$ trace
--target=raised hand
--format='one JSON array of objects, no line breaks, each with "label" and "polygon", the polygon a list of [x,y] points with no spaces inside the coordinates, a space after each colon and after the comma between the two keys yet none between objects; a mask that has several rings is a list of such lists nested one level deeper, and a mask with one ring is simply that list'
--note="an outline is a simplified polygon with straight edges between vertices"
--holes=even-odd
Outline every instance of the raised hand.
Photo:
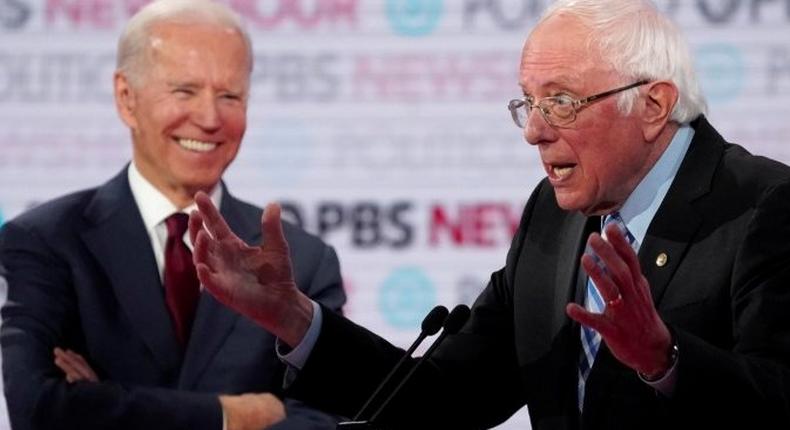
[{"label": "raised hand", "polygon": [[599,332],[611,352],[619,361],[649,378],[653,378],[664,374],[670,366],[671,335],[667,327],[661,319],[653,303],[648,282],[642,274],[637,256],[619,229],[614,225],[606,226],[606,241],[596,232],[588,238],[588,244],[600,259],[606,270],[597,265],[593,257],[586,254],[582,257],[582,266],[594,282],[607,305],[604,312],[600,314],[592,313],[575,303],[569,304],[566,309],[568,316],[574,320]]},{"label": "raised hand", "polygon": [[67,349],[54,348],[54,364],[65,373],[66,379],[70,384],[79,381],[99,382],[99,378],[84,358],[79,354]]},{"label": "raised hand", "polygon": [[312,302],[296,286],[293,276],[288,245],[284,236],[280,219],[280,207],[274,203],[266,206],[261,224],[264,244],[256,247],[250,246],[233,233],[206,193],[198,192],[195,197],[198,209],[190,215],[189,229],[194,248],[193,258],[199,278],[204,287],[222,303],[255,321],[291,346],[298,345],[312,320]]}]

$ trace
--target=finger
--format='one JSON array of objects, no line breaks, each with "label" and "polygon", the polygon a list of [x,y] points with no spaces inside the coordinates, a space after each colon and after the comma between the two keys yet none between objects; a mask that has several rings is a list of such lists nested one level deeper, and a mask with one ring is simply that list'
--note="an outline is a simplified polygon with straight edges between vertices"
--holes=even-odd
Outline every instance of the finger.
[{"label": "finger", "polygon": [[67,350],[59,349],[61,348],[55,348],[55,357],[56,361],[69,368],[70,369],[75,369],[75,364],[74,360]]},{"label": "finger", "polygon": [[606,227],[607,239],[617,253],[629,268],[632,280],[637,280],[642,274],[637,254],[621,230],[612,224]]},{"label": "finger", "polygon": [[211,239],[205,230],[201,230],[196,233],[196,237],[193,243],[193,262],[196,267],[201,264],[205,265],[209,265],[209,255]]},{"label": "finger", "polygon": [[218,240],[221,240],[232,235],[233,234],[229,227],[207,194],[201,191],[195,194],[195,201],[202,216],[204,225],[211,235]]},{"label": "finger", "polygon": [[230,307],[232,301],[230,291],[220,282],[218,278],[211,270],[207,264],[200,263],[196,265],[197,276],[204,288],[221,303]]},{"label": "finger", "polygon": [[602,337],[605,337],[611,330],[613,326],[611,321],[602,315],[600,314],[591,313],[576,303],[569,303],[566,307],[566,314],[573,320],[600,333]]},{"label": "finger", "polygon": [[67,362],[75,376],[79,377],[80,380],[87,380],[97,382],[98,378],[95,373],[82,356],[70,350],[66,350],[64,355],[60,356]]},{"label": "finger", "polygon": [[212,273],[216,273],[219,267],[222,267],[223,258],[220,254],[222,248],[215,239],[211,238],[209,234],[204,229],[198,232],[196,241],[193,250],[193,262],[196,266],[199,264],[205,264]]},{"label": "finger", "polygon": [[593,256],[589,254],[583,254],[581,261],[582,267],[593,282],[598,290],[604,302],[606,303],[617,300],[621,297],[618,287],[613,283],[610,277],[599,264]]},{"label": "finger", "polygon": [[69,361],[65,359],[61,356],[57,356],[54,361],[55,365],[63,372],[68,382],[73,382],[81,379],[78,371],[71,365]]},{"label": "finger", "polygon": [[98,382],[98,377],[86,360],[81,355],[67,349],[66,353],[70,355],[72,359],[76,369],[87,379],[94,382]]},{"label": "finger", "polygon": [[262,216],[261,227],[266,247],[283,250],[286,255],[288,252],[288,244],[284,236],[281,219],[281,209],[278,203],[268,203]]},{"label": "finger", "polygon": [[194,210],[190,212],[188,228],[190,240],[194,247],[197,237],[198,232],[203,228],[203,219],[199,211]]},{"label": "finger", "polygon": [[591,277],[595,283],[603,299],[607,302],[617,300],[623,296],[622,291],[622,284],[629,281],[627,267],[620,259],[609,243],[604,240],[599,234],[593,233],[588,240],[588,247],[592,254],[588,254],[592,260],[586,263],[583,257],[582,264],[586,271]]},{"label": "finger", "polygon": [[[589,246],[601,261],[608,275],[614,283],[617,293],[613,296],[605,297],[606,300],[615,300],[620,294],[627,299],[632,289],[628,285],[633,283],[630,270],[626,263],[622,259],[609,242],[597,234],[592,234],[588,240]],[[607,237],[609,231],[607,229]]]}]

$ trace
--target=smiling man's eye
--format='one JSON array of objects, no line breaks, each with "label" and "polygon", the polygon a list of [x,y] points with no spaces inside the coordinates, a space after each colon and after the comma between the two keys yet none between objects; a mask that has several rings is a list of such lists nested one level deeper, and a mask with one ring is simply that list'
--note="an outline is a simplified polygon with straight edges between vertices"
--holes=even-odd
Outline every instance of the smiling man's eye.
[{"label": "smiling man's eye", "polygon": [[185,87],[177,87],[172,90],[172,93],[177,95],[184,96],[192,95],[196,92],[191,88]]}]

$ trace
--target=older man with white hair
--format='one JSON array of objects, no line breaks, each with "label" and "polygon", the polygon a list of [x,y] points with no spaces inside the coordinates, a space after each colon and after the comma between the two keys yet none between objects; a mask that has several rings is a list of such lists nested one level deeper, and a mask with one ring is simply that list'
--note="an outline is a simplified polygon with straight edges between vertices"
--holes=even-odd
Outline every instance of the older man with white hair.
[{"label": "older man with white hair", "polygon": [[[790,269],[790,167],[752,154],[724,140],[704,118],[705,104],[696,81],[689,50],[675,26],[647,0],[560,0],[551,5],[528,37],[522,53],[519,83],[523,93],[509,103],[510,114],[530,145],[539,151],[547,177],[537,186],[527,204],[504,268],[496,272],[472,308],[471,318],[457,335],[451,335],[378,418],[380,428],[486,428],[497,424],[527,404],[534,429],[788,428],[790,424]],[[326,310],[311,314],[312,301],[294,287],[287,264],[287,238],[281,238],[276,205],[269,210],[262,229],[272,238],[253,261],[236,258],[252,251],[239,243],[204,193],[195,198],[201,211],[191,219],[200,279],[217,298],[271,330],[284,342],[310,356],[306,362],[285,355],[297,376],[290,390],[296,396],[342,414],[353,415],[402,353],[379,337]],[[333,388],[341,383],[347,395],[336,396]]]},{"label": "older man with white hair", "polygon": [[[3,309],[2,340],[3,366],[10,417],[14,430],[41,429],[334,429],[335,419],[295,401],[281,399],[285,366],[276,357],[274,336],[251,321],[221,305],[201,288],[192,263],[191,243],[185,229],[195,192],[207,192],[239,236],[252,245],[260,242],[261,209],[232,197],[220,179],[236,155],[244,135],[253,57],[251,42],[238,17],[224,5],[205,0],[158,0],[142,8],[128,23],[118,45],[118,67],[113,80],[118,114],[129,129],[133,148],[132,162],[107,184],[48,202],[6,223],[0,233],[0,258],[6,266],[9,291],[8,303]],[[339,311],[345,300],[335,251],[320,240],[291,225],[284,225],[292,250],[299,290],[332,311]]]}]

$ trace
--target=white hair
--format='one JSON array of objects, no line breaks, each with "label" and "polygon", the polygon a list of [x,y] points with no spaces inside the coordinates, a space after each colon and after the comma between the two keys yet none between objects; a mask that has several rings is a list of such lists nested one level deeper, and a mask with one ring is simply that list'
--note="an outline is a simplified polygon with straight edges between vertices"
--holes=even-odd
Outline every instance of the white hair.
[{"label": "white hair", "polygon": [[139,10],[127,23],[119,39],[117,53],[117,70],[125,75],[129,81],[136,85],[140,84],[146,68],[147,50],[150,45],[149,41],[151,29],[157,24],[166,23],[193,24],[205,24],[229,27],[239,32],[242,37],[247,48],[250,71],[251,73],[253,60],[251,39],[240,17],[225,5],[209,0],[155,0]]},{"label": "white hair", "polygon": [[[670,119],[679,123],[689,122],[707,111],[706,100],[701,92],[688,45],[678,28],[648,0],[557,0],[548,7],[539,21],[538,25],[553,16],[566,13],[577,18],[592,31],[593,37],[588,39],[589,48],[597,49],[619,74],[634,81],[643,80],[669,80],[678,88],[679,96]],[[618,106],[624,114],[630,113],[636,99],[638,89],[622,92],[618,100]]]}]

